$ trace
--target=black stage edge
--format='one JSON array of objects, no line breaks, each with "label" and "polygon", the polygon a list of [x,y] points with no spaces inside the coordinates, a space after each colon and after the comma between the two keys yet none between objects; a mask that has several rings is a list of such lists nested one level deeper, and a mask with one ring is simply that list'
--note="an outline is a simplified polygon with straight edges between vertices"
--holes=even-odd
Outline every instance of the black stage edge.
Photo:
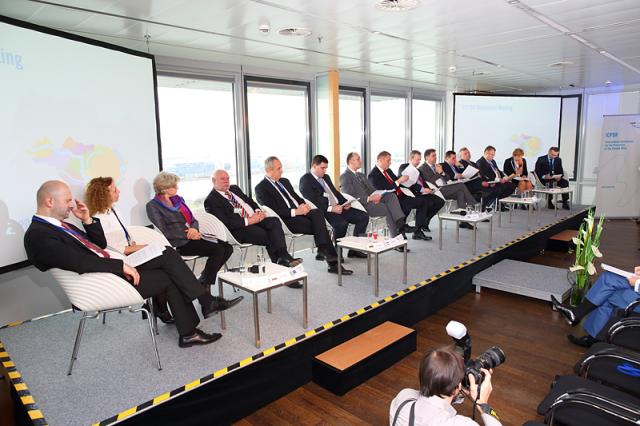
[{"label": "black stage edge", "polygon": [[549,237],[565,229],[577,229],[587,214],[586,209],[566,219],[538,231],[533,234],[439,278],[424,286],[405,294],[312,337],[303,340],[292,346],[205,384],[153,408],[126,419],[121,423],[125,425],[135,425],[179,423],[183,425],[218,424],[229,424],[243,418],[312,380],[312,361],[315,356],[368,330],[386,321],[390,321],[409,327],[462,297],[472,289],[472,277],[481,271],[504,259],[525,260],[538,254],[545,249]]},{"label": "black stage edge", "polygon": [[[365,308],[365,312],[348,314],[349,320],[333,320],[334,326],[307,338],[296,338],[299,342],[288,347],[284,343],[276,346],[277,351],[269,356],[254,356],[254,361],[239,369],[239,364],[229,367],[229,372],[214,380],[212,376],[201,378],[201,386],[185,392],[179,389],[171,392],[171,396],[178,395],[157,405],[151,401],[138,405],[133,416],[124,418],[117,416],[101,421],[99,425],[121,424],[126,425],[170,424],[193,425],[209,424],[224,425],[239,420],[312,380],[312,362],[315,356],[364,332],[386,321],[391,321],[408,327],[429,316],[463,296],[472,289],[472,276],[504,259],[525,260],[537,255],[546,248],[548,238],[565,229],[577,229],[588,213],[585,209],[565,219],[527,234],[486,253],[476,256],[427,281],[417,288],[401,295],[397,293],[389,301],[379,300],[380,306]],[[25,409],[18,399],[17,405]]]}]

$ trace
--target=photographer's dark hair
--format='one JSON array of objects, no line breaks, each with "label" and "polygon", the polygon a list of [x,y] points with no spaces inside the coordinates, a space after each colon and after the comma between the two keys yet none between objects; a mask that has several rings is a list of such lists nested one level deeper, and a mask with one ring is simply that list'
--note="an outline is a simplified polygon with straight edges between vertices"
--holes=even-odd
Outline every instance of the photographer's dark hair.
[{"label": "photographer's dark hair", "polygon": [[464,362],[462,357],[451,346],[430,350],[421,361],[419,372],[420,392],[422,396],[451,396],[462,381],[464,374]]},{"label": "photographer's dark hair", "polygon": [[328,160],[324,155],[315,155],[312,159],[312,165],[317,166],[315,165],[319,165],[323,163],[327,163],[327,165],[329,161]]}]

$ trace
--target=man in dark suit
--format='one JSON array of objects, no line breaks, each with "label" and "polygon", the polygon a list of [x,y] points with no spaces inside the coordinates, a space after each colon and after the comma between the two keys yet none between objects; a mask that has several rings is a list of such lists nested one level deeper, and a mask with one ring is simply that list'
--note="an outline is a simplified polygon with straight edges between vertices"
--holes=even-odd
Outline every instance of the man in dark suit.
[{"label": "man in dark suit", "polygon": [[219,219],[229,230],[236,240],[242,243],[248,243],[265,246],[272,262],[288,267],[294,267],[301,263],[302,259],[295,259],[288,253],[284,233],[279,219],[274,217],[268,217],[251,198],[247,197],[237,185],[230,185],[229,176],[225,170],[216,170],[212,178],[213,189],[204,201],[205,210]]},{"label": "man in dark suit", "polygon": [[377,161],[368,176],[369,183],[378,190],[390,190],[395,191],[405,216],[409,214],[412,209],[416,209],[416,229],[413,234],[413,239],[430,241],[431,237],[424,234],[421,228],[428,225],[427,219],[428,211],[427,201],[425,197],[417,196],[410,196],[401,191],[400,185],[408,180],[408,176],[401,176],[399,179],[389,168],[391,161],[391,154],[386,151],[382,151],[377,156]]},{"label": "man in dark suit", "polygon": [[[360,236],[366,235],[366,230],[369,220],[368,214],[360,210],[351,208],[344,197],[334,186],[329,175],[326,172],[328,165],[328,159],[322,155],[317,155],[312,158],[311,170],[300,178],[299,187],[302,195],[324,213],[325,217],[334,229],[334,235],[336,239],[343,238],[346,234],[349,223],[354,224],[354,236]],[[349,250],[348,257],[367,258],[367,255],[361,252],[353,250]]]},{"label": "man in dark suit", "polygon": [[[548,151],[547,155],[540,156],[537,160],[535,166],[535,173],[548,187],[555,181],[557,186],[561,188],[565,188],[569,187],[569,182],[564,178],[564,174],[561,157],[559,158],[559,147],[551,147]],[[563,209],[569,210],[568,200],[569,194],[564,193],[562,196]],[[553,210],[552,195],[548,195],[548,208]],[[561,175],[554,178],[553,175]]]},{"label": "man in dark suit", "polygon": [[[447,199],[456,200],[457,207],[464,209],[468,206],[472,206],[476,203],[475,199],[466,186],[462,183],[453,183],[456,179],[451,179],[444,171],[443,165],[437,163],[437,154],[435,149],[427,149],[424,153],[424,163],[418,168],[424,180],[438,187],[441,194]],[[462,222],[458,225],[463,228],[474,229],[469,223]],[[416,157],[415,162],[419,162],[420,158],[419,150],[411,154]],[[445,184],[449,185],[443,186]]]},{"label": "man in dark suit", "polygon": [[[135,268],[127,264],[125,256],[113,251],[106,251],[107,243],[99,220],[90,216],[87,208],[80,200],[75,200],[75,205],[68,185],[60,181],[46,181],[37,192],[37,212],[25,234],[24,243],[27,255],[32,264],[42,271],[57,268],[82,274],[96,272],[111,273],[128,280],[144,299],[166,293],[179,335],[179,347],[185,347],[212,343],[221,337],[219,333],[209,334],[198,329],[199,318],[192,303],[193,299],[198,299],[202,307],[202,313],[205,318],[229,307],[212,297],[199,282],[177,252],[168,246],[163,254]],[[63,221],[68,218],[70,213],[82,221],[85,232]]]},{"label": "man in dark suit", "polygon": [[478,167],[481,178],[486,182],[495,183],[495,185],[500,191],[498,198],[501,199],[509,196],[514,193],[516,186],[511,180],[512,176],[505,176],[499,169],[495,160],[494,159],[496,150],[494,146],[489,145],[485,149],[482,157],[477,162]]},{"label": "man in dark suit", "polygon": [[[484,211],[495,202],[501,193],[501,189],[495,185],[478,178],[464,183],[472,194],[480,194],[482,201],[482,210]],[[460,176],[469,165],[479,170],[478,166],[475,162],[471,161],[471,155],[469,149],[464,147],[459,150],[458,156],[459,160],[458,162],[454,151],[448,151],[445,155],[445,162],[453,165]],[[450,176],[457,176],[447,168],[443,167],[443,170]],[[476,175],[479,176],[478,172]]]},{"label": "man in dark suit", "polygon": [[284,222],[292,232],[313,235],[319,253],[329,264],[328,273],[338,273],[338,267],[342,267],[342,274],[350,275],[354,272],[344,268],[337,263],[337,254],[327,230],[324,214],[320,209],[311,209],[295,191],[288,179],[282,177],[282,164],[276,156],[270,156],[265,161],[265,178],[255,186],[256,197],[260,204],[270,207]]}]

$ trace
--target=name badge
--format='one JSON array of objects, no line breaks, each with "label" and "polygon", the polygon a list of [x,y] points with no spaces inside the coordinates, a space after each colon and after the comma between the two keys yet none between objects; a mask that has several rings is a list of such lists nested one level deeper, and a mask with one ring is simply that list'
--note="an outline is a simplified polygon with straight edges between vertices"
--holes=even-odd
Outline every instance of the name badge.
[{"label": "name badge", "polygon": [[234,213],[237,214],[241,214],[242,211],[241,208],[234,208]]}]

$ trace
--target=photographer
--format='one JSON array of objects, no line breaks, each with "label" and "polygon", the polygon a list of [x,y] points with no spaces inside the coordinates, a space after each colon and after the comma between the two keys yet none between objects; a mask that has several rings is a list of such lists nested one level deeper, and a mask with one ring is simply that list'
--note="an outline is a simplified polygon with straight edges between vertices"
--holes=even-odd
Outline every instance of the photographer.
[{"label": "photographer", "polygon": [[497,426],[501,425],[495,413],[487,403],[492,390],[491,377],[491,370],[482,369],[484,376],[478,395],[478,386],[473,375],[469,374],[469,390],[463,389],[462,384],[465,368],[463,358],[451,348],[446,347],[429,351],[421,361],[419,373],[420,390],[404,389],[392,401],[390,409],[390,425],[395,426],[417,426],[442,425],[463,426],[479,425],[475,421],[467,417],[458,415],[452,405],[461,392],[472,400],[476,402],[475,406],[485,426]]}]

